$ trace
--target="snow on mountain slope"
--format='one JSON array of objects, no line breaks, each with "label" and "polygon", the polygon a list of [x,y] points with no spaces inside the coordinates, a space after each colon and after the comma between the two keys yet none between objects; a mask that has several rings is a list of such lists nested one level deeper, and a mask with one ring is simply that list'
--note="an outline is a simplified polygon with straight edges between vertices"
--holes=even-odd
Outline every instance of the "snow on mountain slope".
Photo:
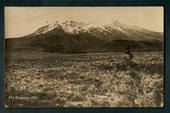
[{"label": "snow on mountain slope", "polygon": [[115,21],[113,20],[111,24],[100,26],[93,23],[87,23],[72,21],[65,21],[61,23],[60,23],[57,21],[48,25],[42,27],[38,29],[38,30],[31,34],[31,36],[47,34],[47,33],[56,34],[60,32],[58,31],[62,31],[65,33],[75,35],[75,34],[86,33],[96,37],[97,38],[103,40],[151,40],[155,39],[158,40],[163,40],[159,37],[161,37],[161,34],[156,32],[151,31],[146,29],[135,26],[132,26],[121,23],[119,21]]},{"label": "snow on mountain slope", "polygon": [[32,34],[36,35],[43,34],[44,34],[50,31],[51,31],[56,28],[60,28],[60,26],[59,22],[56,21],[55,23],[52,23],[48,25],[44,26],[40,28]]}]

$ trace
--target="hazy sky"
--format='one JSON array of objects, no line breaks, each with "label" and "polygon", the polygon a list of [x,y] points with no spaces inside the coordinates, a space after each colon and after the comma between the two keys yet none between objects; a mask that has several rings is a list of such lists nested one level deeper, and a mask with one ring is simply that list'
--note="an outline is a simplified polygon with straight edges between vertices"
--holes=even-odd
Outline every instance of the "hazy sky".
[{"label": "hazy sky", "polygon": [[33,32],[42,26],[49,24],[55,21],[63,22],[64,21],[69,20],[87,22],[91,22],[99,25],[108,24],[112,22],[112,20],[116,20],[125,24],[135,25],[152,30],[156,31],[163,32],[163,7],[6,7],[5,10],[5,37],[8,38],[20,37]]}]

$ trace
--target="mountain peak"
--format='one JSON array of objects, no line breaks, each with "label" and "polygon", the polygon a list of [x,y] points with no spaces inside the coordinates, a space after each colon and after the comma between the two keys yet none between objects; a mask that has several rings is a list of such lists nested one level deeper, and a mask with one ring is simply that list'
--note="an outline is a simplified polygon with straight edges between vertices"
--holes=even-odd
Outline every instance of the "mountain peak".
[{"label": "mountain peak", "polygon": [[59,28],[60,26],[59,22],[57,21],[55,21],[55,22],[47,25],[40,28],[32,34],[36,35],[43,34],[44,34],[56,28]]},{"label": "mountain peak", "polygon": [[71,21],[64,21],[62,24],[61,22],[61,26],[64,32],[74,34],[76,34],[83,30],[84,23],[82,22],[78,22],[70,20]]}]

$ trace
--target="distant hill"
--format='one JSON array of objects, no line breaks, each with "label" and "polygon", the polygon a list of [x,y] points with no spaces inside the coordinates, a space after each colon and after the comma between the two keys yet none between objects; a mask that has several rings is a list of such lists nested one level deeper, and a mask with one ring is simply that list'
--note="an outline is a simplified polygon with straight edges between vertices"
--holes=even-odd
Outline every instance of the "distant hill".
[{"label": "distant hill", "polygon": [[126,51],[128,47],[131,51],[159,51],[163,50],[163,33],[151,31],[146,29],[135,26],[129,26],[121,23],[117,21],[113,21],[111,24],[102,26],[90,25],[92,24],[87,24],[80,22],[70,21],[66,21],[62,23],[57,22],[44,26],[40,28],[31,34],[28,35],[23,37],[17,38],[10,38],[6,39],[6,47],[9,51],[12,50],[18,51],[22,50],[27,51],[25,50],[34,51],[56,52],[63,53],[74,53],[97,52],[111,52],[115,51],[119,52],[122,51]]}]

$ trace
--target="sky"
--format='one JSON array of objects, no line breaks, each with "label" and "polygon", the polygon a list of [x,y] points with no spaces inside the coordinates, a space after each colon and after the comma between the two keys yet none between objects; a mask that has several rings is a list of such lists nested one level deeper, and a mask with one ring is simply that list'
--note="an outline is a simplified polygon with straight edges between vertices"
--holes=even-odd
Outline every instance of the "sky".
[{"label": "sky", "polygon": [[5,7],[5,38],[14,38],[23,36],[32,33],[41,27],[54,22],[57,21],[62,22],[67,20],[71,20],[76,21],[88,23],[88,22],[93,23],[98,25],[102,25],[109,24],[114,20],[121,22],[128,25],[134,25],[151,30],[159,32],[163,32],[163,19],[164,21],[163,14],[163,7]]}]

